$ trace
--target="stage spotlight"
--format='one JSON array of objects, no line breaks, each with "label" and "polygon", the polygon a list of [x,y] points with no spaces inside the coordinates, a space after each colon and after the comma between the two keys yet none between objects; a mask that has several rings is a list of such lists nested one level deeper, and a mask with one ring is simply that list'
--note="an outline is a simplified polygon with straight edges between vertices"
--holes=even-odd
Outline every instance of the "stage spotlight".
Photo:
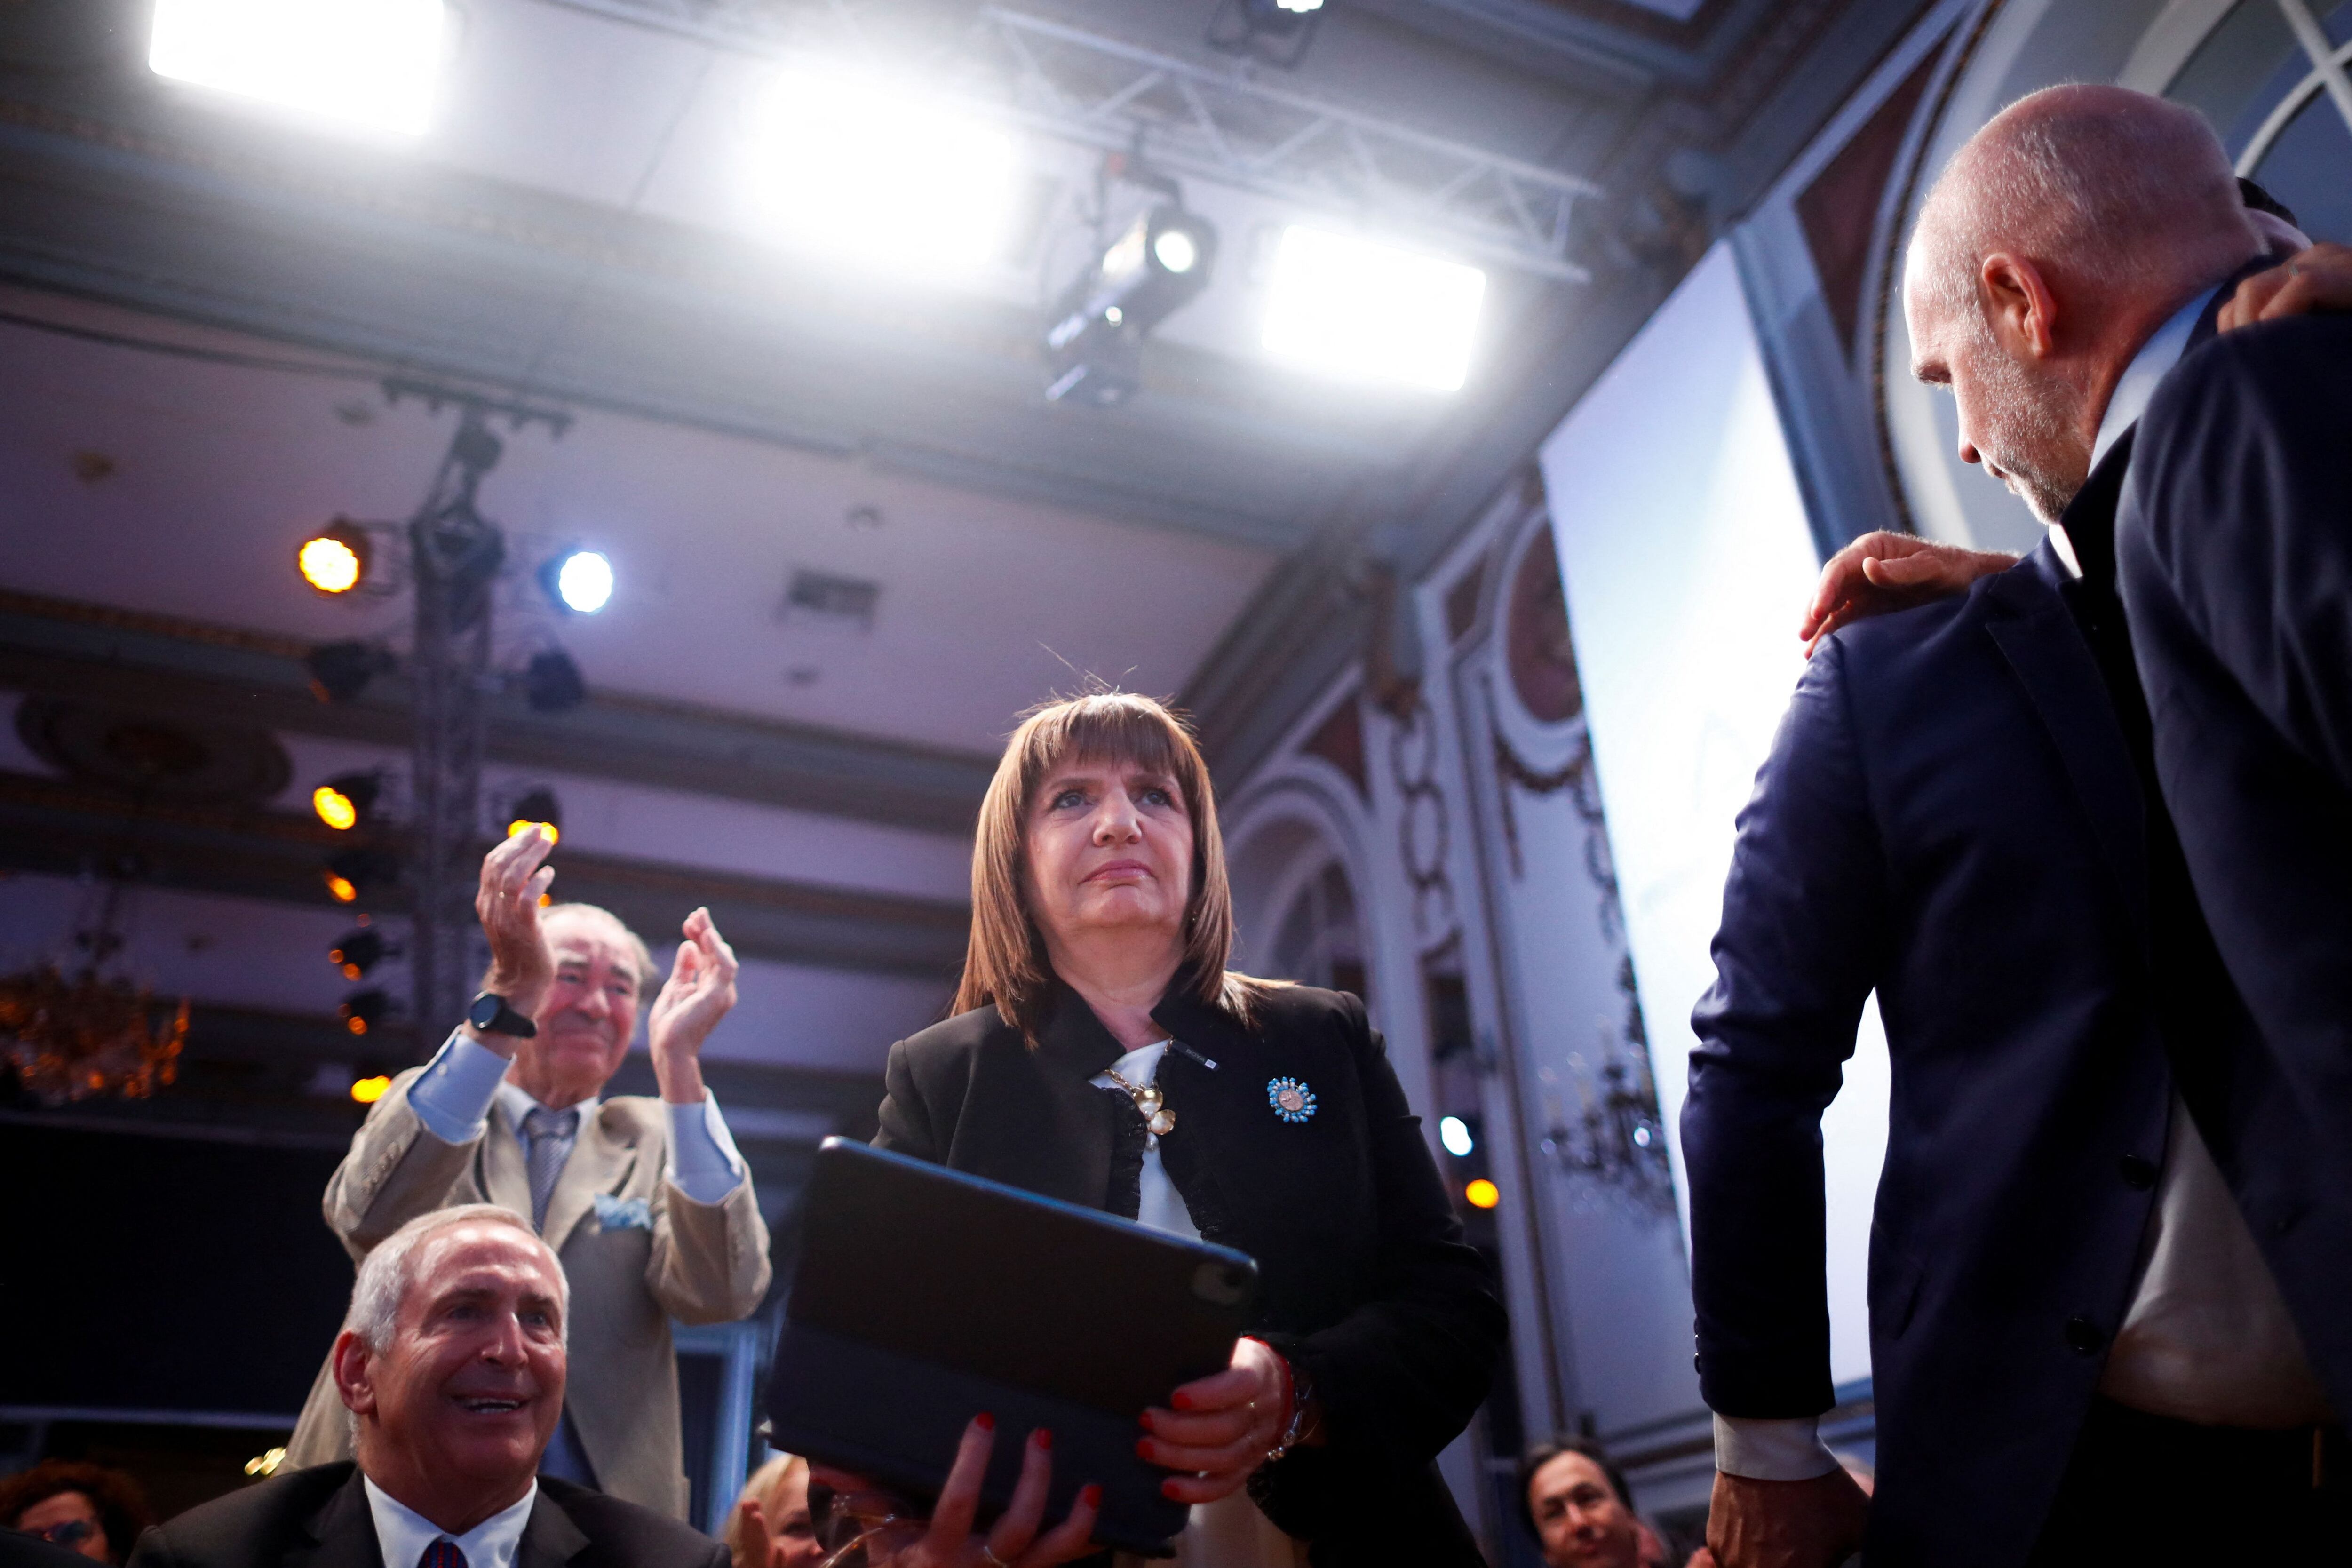
[{"label": "stage spotlight", "polygon": [[400,870],[398,859],[384,851],[371,849],[352,849],[332,857],[322,869],[322,878],[331,895],[339,902],[352,903],[370,891],[380,891],[396,880]]},{"label": "stage spotlight", "polygon": [[346,979],[355,981],[362,979],[386,953],[386,943],[378,932],[363,927],[346,933],[331,951],[329,955]]},{"label": "stage spotlight", "polygon": [[614,587],[614,575],[607,556],[591,550],[571,550],[548,560],[539,573],[541,587],[558,607],[572,613],[593,615],[606,606]]},{"label": "stage spotlight", "polygon": [[157,0],[148,60],[156,74],[283,107],[353,128],[406,137],[420,135],[428,126],[446,34],[446,0]]},{"label": "stage spotlight", "polygon": [[386,649],[363,642],[349,641],[318,645],[305,659],[313,693],[323,702],[343,702],[356,700],[373,679],[394,668],[394,658]]},{"label": "stage spotlight", "polygon": [[584,681],[574,661],[560,649],[549,649],[532,657],[525,671],[525,688],[528,705],[535,711],[551,713],[562,711],[583,702],[587,694]]},{"label": "stage spotlight", "polygon": [[349,1093],[352,1100],[362,1105],[371,1105],[383,1098],[391,1087],[393,1079],[387,1075],[373,1075],[355,1079],[350,1086]]},{"label": "stage spotlight", "polygon": [[751,174],[757,204],[778,233],[797,243],[893,272],[947,276],[979,268],[1002,254],[1015,201],[1017,162],[1013,140],[1003,128],[943,102],[938,94],[905,89],[863,76],[793,68],[776,79],[755,127]]},{"label": "stage spotlight", "polygon": [[1492,1210],[1499,1205],[1501,1195],[1497,1185],[1489,1179],[1478,1178],[1467,1184],[1464,1191],[1465,1197],[1471,1205],[1481,1210]]},{"label": "stage spotlight", "polygon": [[1270,280],[1262,344],[1276,359],[1348,379],[1402,383],[1440,391],[1456,391],[1465,383],[1486,281],[1481,269],[1349,237],[1294,225],[1283,234]]},{"label": "stage spotlight", "polygon": [[382,790],[382,774],[372,771],[341,774],[325,782],[313,791],[314,812],[324,824],[340,831],[348,830],[367,817]]},{"label": "stage spotlight", "polygon": [[1121,402],[1140,388],[1140,345],[1143,335],[1208,287],[1218,241],[1214,226],[1174,203],[1164,203],[1142,212],[1105,252],[1094,268],[1076,280],[1058,301],[1045,342],[1049,368],[1048,399],[1107,406]]},{"label": "stage spotlight", "polygon": [[507,826],[507,837],[510,837],[536,826],[545,828],[551,844],[560,838],[562,816],[560,805],[553,792],[545,786],[538,786],[527,792],[513,802],[510,810],[512,818]]},{"label": "stage spotlight", "polygon": [[1449,1115],[1440,1119],[1439,1127],[1441,1142],[1447,1152],[1458,1158],[1466,1158],[1475,1151],[1475,1140],[1470,1126],[1463,1118]]},{"label": "stage spotlight", "polygon": [[347,520],[340,518],[301,543],[297,555],[297,568],[306,582],[321,594],[337,596],[353,590],[365,577],[373,549],[366,531]]},{"label": "stage spotlight", "polygon": [[389,994],[380,988],[372,988],[354,993],[341,1003],[338,1011],[348,1032],[355,1036],[364,1036],[380,1028],[390,1014],[392,1003]]}]

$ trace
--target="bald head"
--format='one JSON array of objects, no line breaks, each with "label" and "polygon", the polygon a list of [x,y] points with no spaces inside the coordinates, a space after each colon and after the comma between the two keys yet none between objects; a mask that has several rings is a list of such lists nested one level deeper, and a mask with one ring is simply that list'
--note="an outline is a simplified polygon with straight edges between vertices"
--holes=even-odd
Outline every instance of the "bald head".
[{"label": "bald head", "polygon": [[2221,144],[2198,113],[2148,95],[2109,87],[2063,86],[2032,94],[2005,110],[1958,151],[1929,195],[1909,249],[1904,300],[1916,377],[1956,394],[1961,460],[1984,465],[2046,521],[2055,521],[2085,479],[2097,431],[2116,382],[2147,339],[2181,305],[2264,250]]},{"label": "bald head", "polygon": [[2207,121],[2196,111],[2147,94],[2106,86],[2072,85],[2043,89],[2018,100],[1988,123],[1956,154],[1927,198],[1912,247],[1912,287],[1923,287],[1944,310],[1965,310],[1977,304],[1981,266],[1993,254],[2011,253],[2041,267],[2055,288],[2077,295],[2079,310],[2159,304],[2216,278],[2262,248],[2226,154]]}]

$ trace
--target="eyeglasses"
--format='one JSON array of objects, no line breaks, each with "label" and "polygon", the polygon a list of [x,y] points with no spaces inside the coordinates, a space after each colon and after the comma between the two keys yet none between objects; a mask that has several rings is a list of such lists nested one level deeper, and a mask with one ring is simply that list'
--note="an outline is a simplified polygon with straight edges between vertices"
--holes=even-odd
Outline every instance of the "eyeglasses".
[{"label": "eyeglasses", "polygon": [[43,1527],[20,1529],[19,1533],[68,1548],[74,1548],[95,1533],[95,1528],[90,1521],[84,1520],[71,1520]]}]

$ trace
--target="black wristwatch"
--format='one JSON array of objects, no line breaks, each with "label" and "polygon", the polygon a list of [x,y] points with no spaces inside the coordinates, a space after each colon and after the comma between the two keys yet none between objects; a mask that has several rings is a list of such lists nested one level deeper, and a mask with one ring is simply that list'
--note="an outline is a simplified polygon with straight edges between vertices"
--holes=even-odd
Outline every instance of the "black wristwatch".
[{"label": "black wristwatch", "polygon": [[530,1018],[511,1009],[504,997],[486,991],[478,994],[469,1005],[466,1018],[478,1031],[526,1039],[536,1037],[536,1024]]}]

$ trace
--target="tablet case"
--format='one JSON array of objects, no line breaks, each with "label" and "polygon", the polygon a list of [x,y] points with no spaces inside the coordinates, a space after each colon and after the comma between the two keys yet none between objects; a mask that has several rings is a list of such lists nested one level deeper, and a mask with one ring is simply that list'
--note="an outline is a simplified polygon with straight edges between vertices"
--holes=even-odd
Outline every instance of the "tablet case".
[{"label": "tablet case", "polygon": [[1159,1490],[1169,1473],[1137,1456],[1140,1414],[1182,1384],[1223,1369],[1255,1300],[1258,1271],[1248,1256],[839,1138],[820,1145],[803,1211],[802,1245],[769,1390],[772,1446],[861,1474],[927,1503],[943,1483],[966,1424],[983,1410],[995,1416],[997,1437],[983,1489],[983,1520],[1008,1504],[1029,1431],[1043,1426],[1055,1436],[1045,1528],[1066,1515],[1079,1488],[1091,1480],[1105,1489],[1095,1539],[1123,1550],[1161,1555],[1189,1512]]}]

